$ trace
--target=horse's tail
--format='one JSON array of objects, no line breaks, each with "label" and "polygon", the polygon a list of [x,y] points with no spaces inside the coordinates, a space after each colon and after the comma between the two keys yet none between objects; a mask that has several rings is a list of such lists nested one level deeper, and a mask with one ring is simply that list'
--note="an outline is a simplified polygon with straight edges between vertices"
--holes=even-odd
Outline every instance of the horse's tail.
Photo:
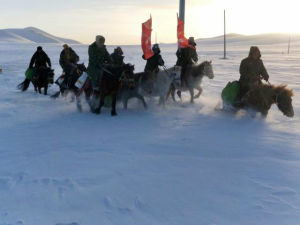
[{"label": "horse's tail", "polygon": [[25,79],[25,80],[17,86],[18,89],[24,92],[25,91],[27,90],[30,84],[30,80],[26,78]]}]

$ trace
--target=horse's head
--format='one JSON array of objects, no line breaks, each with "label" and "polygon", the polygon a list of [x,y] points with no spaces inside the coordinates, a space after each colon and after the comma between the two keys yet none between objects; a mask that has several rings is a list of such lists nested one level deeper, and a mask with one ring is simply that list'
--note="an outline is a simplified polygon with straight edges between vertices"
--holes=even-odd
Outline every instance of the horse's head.
[{"label": "horse's head", "polygon": [[77,69],[81,71],[81,74],[83,72],[87,72],[87,69],[84,63],[80,64],[77,64]]},{"label": "horse's head", "polygon": [[203,71],[201,72],[209,78],[209,79],[213,79],[214,78],[214,74],[212,66],[212,61],[205,61],[199,65],[201,66],[202,65],[203,67]]},{"label": "horse's head", "polygon": [[181,66],[175,66],[173,67],[172,67],[162,72],[164,72],[172,79],[177,78],[175,77],[180,77],[181,72],[182,68]]},{"label": "horse's head", "polygon": [[285,116],[292,117],[294,116],[294,110],[292,104],[292,96],[294,95],[292,90],[287,88],[286,89],[286,85],[282,85],[278,87],[275,90],[276,95],[275,96],[275,102],[277,105],[280,111],[282,111]]}]

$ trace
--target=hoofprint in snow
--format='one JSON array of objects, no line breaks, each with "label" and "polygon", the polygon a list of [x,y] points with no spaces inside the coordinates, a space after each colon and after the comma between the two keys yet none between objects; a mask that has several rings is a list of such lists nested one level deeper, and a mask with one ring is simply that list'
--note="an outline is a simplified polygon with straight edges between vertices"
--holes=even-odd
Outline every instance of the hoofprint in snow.
[{"label": "hoofprint in snow", "polygon": [[[224,114],[213,110],[220,101],[220,92],[227,82],[237,79],[240,60],[247,55],[249,46],[245,44],[229,46],[228,60],[222,60],[222,46],[206,40],[206,45],[198,44],[201,61],[212,60],[215,76],[213,80],[203,79],[203,95],[190,106],[188,93],[184,93],[184,103],[173,103],[170,99],[165,108],[157,107],[157,99],[146,99],[150,107],[146,112],[138,101],[131,100],[127,112],[119,105],[119,116],[114,118],[110,116],[109,109],[105,109],[101,115],[92,115],[86,104],[82,113],[77,112],[76,105],[63,98],[53,100],[46,96],[35,94],[32,85],[26,93],[20,93],[15,86],[24,79],[24,72],[35,49],[35,45],[14,45],[0,44],[0,67],[4,70],[0,77],[0,157],[0,225],[92,225],[96,224],[113,225],[138,225],[142,224],[161,225],[209,225],[213,224],[224,225],[240,224],[245,225],[280,225],[284,224],[298,225],[300,220],[300,99],[300,80],[299,75],[300,45],[294,46],[294,52],[289,55],[281,54],[286,46],[282,44],[260,46],[265,64],[270,75],[270,82],[274,84],[287,83],[295,92],[293,103],[295,111],[295,117],[291,119],[283,116],[276,106],[272,107],[266,119]],[[145,62],[141,58],[140,46],[124,46],[125,60],[135,64],[136,71],[142,71]],[[58,59],[61,47],[56,45],[47,45],[43,48],[51,56],[57,77],[61,72],[58,63]],[[176,45],[161,45],[162,53],[168,67],[174,66]],[[83,61],[87,64],[87,45],[73,45]],[[49,89],[50,94],[58,90],[55,85]],[[114,46],[108,48],[111,52]]]}]

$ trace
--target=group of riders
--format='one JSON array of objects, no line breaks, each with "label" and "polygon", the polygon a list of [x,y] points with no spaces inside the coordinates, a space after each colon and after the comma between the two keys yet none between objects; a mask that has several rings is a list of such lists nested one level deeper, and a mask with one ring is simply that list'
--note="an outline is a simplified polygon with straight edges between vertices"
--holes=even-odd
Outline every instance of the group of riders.
[{"label": "group of riders", "polygon": [[[87,70],[88,75],[91,81],[91,85],[95,91],[99,91],[99,82],[101,82],[103,71],[105,71],[108,65],[124,65],[124,55],[123,50],[119,47],[115,48],[113,54],[108,53],[105,43],[105,38],[97,34],[95,42],[90,45],[88,49],[89,62]],[[251,46],[248,57],[242,60],[240,67],[240,91],[239,100],[252,88],[262,83],[261,79],[268,81],[269,76],[264,66],[259,48],[255,46]],[[198,62],[198,57],[196,49],[196,44],[194,38],[190,37],[188,40],[188,47],[178,49],[176,53],[177,59],[176,66],[181,66],[182,69],[181,74],[181,85],[185,85],[187,81],[186,74],[186,69],[190,66]],[[61,85],[67,85],[68,79],[76,69],[80,58],[72,48],[68,45],[64,43],[60,56],[59,62],[65,75],[64,84]],[[43,50],[41,46],[39,46],[31,59],[29,67],[34,69],[36,76],[41,73],[39,71],[43,70],[48,67],[51,67],[51,61],[47,54]],[[159,66],[164,66],[164,61],[161,55],[161,51],[158,44],[154,44],[152,48],[154,55],[146,60],[143,54],[142,58],[147,61],[145,67],[144,72],[156,74],[159,70]]]}]

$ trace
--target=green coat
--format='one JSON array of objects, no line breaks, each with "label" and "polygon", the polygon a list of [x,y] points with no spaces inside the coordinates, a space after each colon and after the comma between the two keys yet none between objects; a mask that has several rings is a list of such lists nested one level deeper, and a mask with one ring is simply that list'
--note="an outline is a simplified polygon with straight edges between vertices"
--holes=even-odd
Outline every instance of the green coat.
[{"label": "green coat", "polygon": [[97,77],[101,72],[101,68],[103,64],[111,64],[111,59],[110,55],[107,50],[105,44],[103,47],[99,48],[96,44],[96,42],[95,42],[89,46],[88,52],[89,58],[89,62],[87,70],[90,77],[93,79],[97,78]]},{"label": "green coat", "polygon": [[261,77],[267,81],[268,81],[269,77],[269,76],[265,68],[262,60],[260,59],[258,59],[256,60],[250,57],[246,57],[248,58],[243,59],[240,66],[240,81],[241,85],[250,85],[260,80]]},{"label": "green coat", "polygon": [[176,53],[177,59],[176,66],[180,66],[185,67],[188,65],[190,65],[195,64],[198,60],[198,56],[196,51],[197,50],[192,48],[186,47],[188,48],[182,48],[178,49]]}]

